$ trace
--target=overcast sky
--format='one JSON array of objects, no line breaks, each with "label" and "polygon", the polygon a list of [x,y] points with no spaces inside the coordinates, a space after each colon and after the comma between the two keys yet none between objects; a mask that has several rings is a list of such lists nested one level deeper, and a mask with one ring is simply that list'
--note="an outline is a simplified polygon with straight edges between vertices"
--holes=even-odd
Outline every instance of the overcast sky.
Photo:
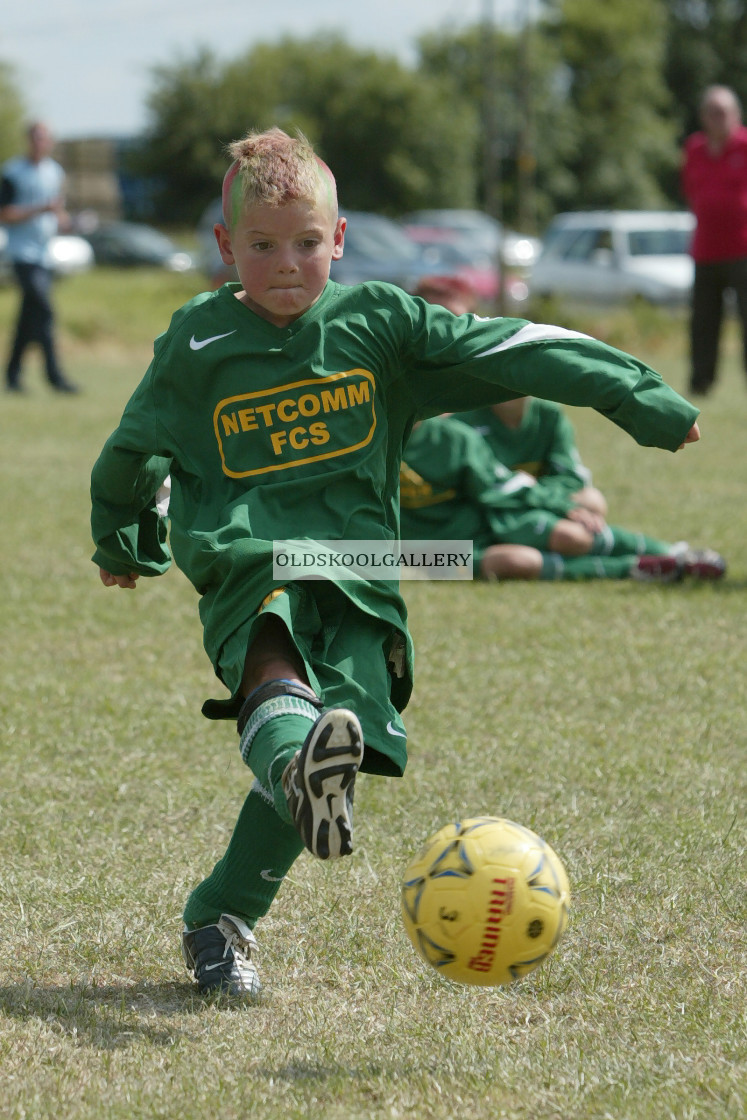
[{"label": "overcast sky", "polygon": [[11,65],[31,116],[45,119],[60,139],[137,133],[146,125],[145,98],[151,86],[151,67],[191,57],[200,46],[210,48],[221,59],[232,59],[258,43],[272,42],[285,35],[303,38],[324,30],[344,36],[352,45],[395,55],[407,63],[413,62],[416,37],[429,30],[455,31],[486,18],[505,25],[523,17],[533,0],[309,0],[121,0],[30,0],[16,4],[7,0],[0,25],[0,61]]}]

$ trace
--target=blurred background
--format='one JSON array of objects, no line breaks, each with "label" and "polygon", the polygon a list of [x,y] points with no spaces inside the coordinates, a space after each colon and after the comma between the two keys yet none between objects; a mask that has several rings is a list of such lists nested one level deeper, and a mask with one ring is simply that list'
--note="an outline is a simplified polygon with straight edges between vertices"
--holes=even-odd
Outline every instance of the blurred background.
[{"label": "blurred background", "polygon": [[460,274],[470,279],[486,311],[515,309],[537,294],[611,303],[634,298],[677,307],[687,300],[690,286],[689,223],[677,182],[681,142],[698,124],[697,103],[706,85],[723,82],[747,97],[747,5],[736,0],[519,0],[381,3],[369,11],[338,2],[286,3],[278,14],[264,5],[217,0],[212,5],[111,3],[74,0],[62,10],[50,0],[38,0],[32,14],[8,11],[0,46],[0,160],[24,149],[23,128],[28,119],[45,119],[59,139],[55,155],[66,169],[76,240],[57,239],[59,274],[99,265],[200,271],[210,285],[224,280],[211,242],[228,142],[254,127],[302,128],[336,175],[342,211],[350,217],[344,258],[334,268],[342,283],[380,277],[412,289],[423,274]]}]

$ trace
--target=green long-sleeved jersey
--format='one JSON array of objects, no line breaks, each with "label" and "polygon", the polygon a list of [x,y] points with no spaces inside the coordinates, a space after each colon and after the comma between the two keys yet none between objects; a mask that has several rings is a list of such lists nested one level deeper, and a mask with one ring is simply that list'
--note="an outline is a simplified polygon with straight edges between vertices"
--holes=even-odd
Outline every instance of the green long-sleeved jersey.
[{"label": "green long-sleeved jersey", "polygon": [[552,401],[531,398],[525,404],[524,413],[518,426],[512,427],[504,423],[489,406],[468,412],[457,413],[457,418],[475,429],[484,439],[496,458],[512,470],[523,470],[548,483],[574,493],[590,482],[590,472],[584,467],[577,447],[572,424],[560,407]]},{"label": "green long-sleeved jersey", "polygon": [[[399,531],[399,476],[403,447],[416,419],[527,394],[595,408],[643,444],[676,450],[694,422],[698,412],[642,362],[584,335],[514,319],[459,317],[380,282],[348,288],[329,281],[318,301],[290,326],[281,329],[258,316],[236,299],[237,284],[199,295],[176,312],[167,331],[156,340],[153,361],[92,470],[94,562],[114,574],[160,575],[174,560],[198,590],[206,650],[218,671],[222,645],[256,612],[265,596],[283,581],[272,577],[273,540],[299,537],[314,540],[395,539]],[[361,610],[387,620],[407,634],[405,609],[396,581],[355,581],[339,585]],[[155,508],[155,492],[167,475],[171,475],[170,532]]]},{"label": "green long-sleeved jersey", "polygon": [[454,416],[430,418],[415,427],[406,445],[400,476],[401,530],[403,540],[443,539],[472,540],[477,553],[502,539],[505,515],[534,510],[552,513],[559,517],[565,516],[572,505],[569,493],[556,487],[549,487],[540,482],[534,483],[527,473],[523,478],[496,459],[486,442],[477,431]]}]

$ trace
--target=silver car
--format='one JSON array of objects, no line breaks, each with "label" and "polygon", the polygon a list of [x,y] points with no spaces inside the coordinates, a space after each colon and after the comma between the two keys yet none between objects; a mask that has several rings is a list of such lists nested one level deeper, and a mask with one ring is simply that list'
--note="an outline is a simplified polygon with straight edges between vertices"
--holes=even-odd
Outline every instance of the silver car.
[{"label": "silver car", "polygon": [[[61,234],[53,237],[49,245],[50,266],[55,275],[59,277],[69,276],[86,271],[92,267],[94,262],[93,250],[86,240],[79,236],[71,234]],[[12,279],[12,265],[6,254],[7,240],[7,231],[0,225],[0,284],[10,283]]]},{"label": "silver car", "polygon": [[541,252],[532,270],[529,284],[531,295],[592,304],[616,304],[639,298],[654,304],[674,306],[688,302],[695,268],[688,252],[696,219],[686,211],[598,211],[559,214],[551,223],[543,240]]}]

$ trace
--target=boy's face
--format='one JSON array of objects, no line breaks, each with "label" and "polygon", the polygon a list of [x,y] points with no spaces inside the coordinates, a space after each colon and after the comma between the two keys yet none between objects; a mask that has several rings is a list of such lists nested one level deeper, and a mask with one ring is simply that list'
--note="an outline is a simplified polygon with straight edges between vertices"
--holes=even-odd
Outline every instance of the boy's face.
[{"label": "boy's face", "polygon": [[508,423],[519,423],[523,417],[530,398],[526,396],[507,401],[494,404],[491,407],[495,415],[500,419]]},{"label": "boy's face", "polygon": [[214,229],[223,263],[236,266],[243,291],[238,294],[240,301],[263,318],[278,327],[288,326],[319,299],[329,277],[331,261],[342,257],[346,220],[336,218],[322,202],[294,201],[277,207],[259,204],[244,209],[230,231],[220,223]]}]

